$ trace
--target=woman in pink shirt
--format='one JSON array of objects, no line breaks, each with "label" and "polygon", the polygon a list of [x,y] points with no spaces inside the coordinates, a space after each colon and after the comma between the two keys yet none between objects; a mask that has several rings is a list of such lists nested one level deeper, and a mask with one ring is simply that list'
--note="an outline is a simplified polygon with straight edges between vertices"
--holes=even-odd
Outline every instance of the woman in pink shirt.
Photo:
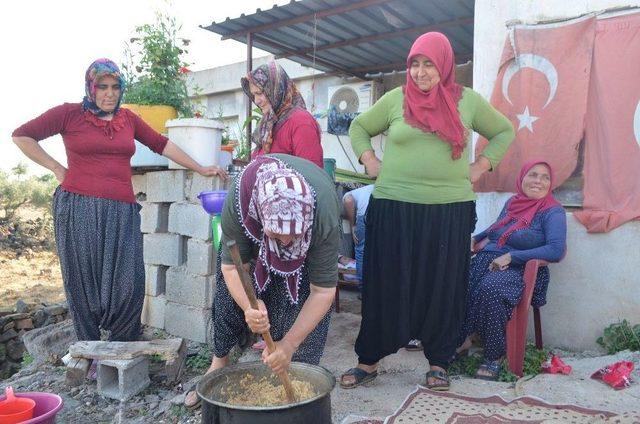
[{"label": "woman in pink shirt", "polygon": [[[78,340],[101,340],[101,332],[106,332],[110,341],[130,341],[138,339],[140,332],[140,319],[144,297],[145,277],[139,207],[132,190],[130,160],[135,151],[135,138],[155,152],[205,176],[217,175],[226,179],[226,172],[218,167],[203,167],[165,137],[156,132],[134,113],[120,106],[125,83],[116,64],[108,59],[98,59],[87,68],[85,79],[85,96],[82,103],[67,103],[53,108],[16,129],[12,134],[13,140],[30,159],[53,172],[60,184],[54,195],[53,206],[55,237],[66,295]],[[45,152],[37,142],[57,134],[62,136],[67,157],[66,168]]]},{"label": "woman in pink shirt", "polygon": [[252,153],[252,159],[262,154],[277,153],[284,153],[306,159],[323,168],[323,150],[320,142],[321,136],[319,125],[310,113],[306,109],[305,103],[297,88],[282,67],[272,60],[266,64],[262,65],[241,79],[242,88],[249,98],[261,109],[263,116],[251,140],[258,146]]}]

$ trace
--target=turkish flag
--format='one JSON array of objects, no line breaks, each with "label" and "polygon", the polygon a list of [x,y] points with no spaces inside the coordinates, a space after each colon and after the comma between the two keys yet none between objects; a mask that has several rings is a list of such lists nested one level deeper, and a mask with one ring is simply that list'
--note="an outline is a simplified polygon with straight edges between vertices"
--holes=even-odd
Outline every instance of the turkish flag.
[{"label": "turkish flag", "polygon": [[[516,137],[500,164],[491,172],[486,172],[474,187],[475,191],[487,192],[494,191],[515,192],[515,180],[523,163],[532,159],[547,160],[554,169],[554,188],[562,184],[573,172],[577,164],[578,146],[583,136],[596,18],[591,16],[561,23],[534,25],[517,25],[510,28],[505,45],[491,99],[491,103],[511,120],[516,131]],[[487,140],[481,138],[476,145],[476,156],[487,146]]]},{"label": "turkish flag", "polygon": [[607,232],[631,220],[640,218],[640,13],[598,20],[597,24],[586,121],[584,171],[584,195],[583,210],[573,214],[591,232]]}]

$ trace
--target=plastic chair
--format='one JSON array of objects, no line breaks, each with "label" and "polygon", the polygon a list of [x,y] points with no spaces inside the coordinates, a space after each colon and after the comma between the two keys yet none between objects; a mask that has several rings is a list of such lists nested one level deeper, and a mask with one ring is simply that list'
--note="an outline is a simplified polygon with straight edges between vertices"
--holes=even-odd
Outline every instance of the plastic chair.
[{"label": "plastic chair", "polygon": [[[524,282],[524,287],[522,297],[519,303],[514,309],[511,317],[506,326],[506,353],[509,370],[519,377],[522,377],[526,344],[526,338],[528,318],[528,312],[531,302],[534,290],[539,267],[548,265],[548,262],[540,259],[531,259],[525,265],[525,269],[523,278]],[[537,349],[543,349],[540,309],[537,307],[533,307],[535,338],[535,344]],[[473,254],[477,253],[481,250],[488,244],[489,240],[486,238],[474,244]]]},{"label": "plastic chair", "polygon": [[359,283],[350,281],[345,278],[345,275],[354,275],[357,273],[355,269],[342,269],[338,268],[338,280],[336,288],[334,303],[335,303],[335,312],[340,314],[340,303],[339,296],[341,287],[357,287]]}]

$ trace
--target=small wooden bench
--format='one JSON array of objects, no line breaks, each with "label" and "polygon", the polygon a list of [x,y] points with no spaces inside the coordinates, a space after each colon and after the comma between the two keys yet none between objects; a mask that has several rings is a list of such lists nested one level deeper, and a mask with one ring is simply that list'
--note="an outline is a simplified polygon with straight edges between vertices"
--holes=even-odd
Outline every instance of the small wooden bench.
[{"label": "small wooden bench", "polygon": [[123,342],[93,341],[79,341],[70,346],[69,354],[73,359],[67,369],[71,372],[75,370],[86,372],[88,367],[84,361],[79,361],[80,359],[89,360],[128,360],[143,356],[158,355],[165,363],[165,369],[168,381],[173,382],[178,381],[184,369],[185,364],[187,347],[185,342],[181,337],[171,339],[160,339],[148,341]]}]

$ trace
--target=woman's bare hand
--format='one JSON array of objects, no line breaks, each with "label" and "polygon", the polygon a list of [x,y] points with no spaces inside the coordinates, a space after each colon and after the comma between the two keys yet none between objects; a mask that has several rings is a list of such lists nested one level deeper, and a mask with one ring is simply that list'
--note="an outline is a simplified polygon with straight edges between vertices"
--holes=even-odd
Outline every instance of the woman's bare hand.
[{"label": "woman's bare hand", "polygon": [[201,175],[204,176],[212,176],[216,175],[225,180],[229,177],[228,176],[227,172],[222,168],[217,166],[209,166],[207,167],[200,167],[197,172]]},{"label": "woman's bare hand", "polygon": [[270,325],[267,310],[265,305],[262,300],[258,300],[259,309],[258,310],[250,308],[244,311],[245,321],[253,333],[261,334],[269,331]]},{"label": "woman's bare hand", "polygon": [[494,259],[489,266],[489,270],[491,271],[502,270],[506,270],[511,262],[511,257],[510,253],[507,253]]},{"label": "woman's bare hand", "polygon": [[63,166],[59,166],[59,167],[54,168],[52,172],[53,172],[55,177],[60,184],[62,184],[64,180],[66,173],[67,169]]}]

